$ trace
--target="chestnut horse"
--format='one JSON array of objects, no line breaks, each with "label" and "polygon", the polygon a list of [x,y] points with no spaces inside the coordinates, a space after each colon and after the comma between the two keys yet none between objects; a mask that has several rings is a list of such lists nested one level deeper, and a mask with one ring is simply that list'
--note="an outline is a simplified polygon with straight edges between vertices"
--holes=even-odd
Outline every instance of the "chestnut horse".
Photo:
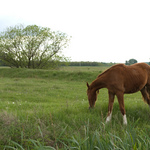
[{"label": "chestnut horse", "polygon": [[112,112],[114,100],[115,95],[116,95],[119,103],[120,110],[123,116],[123,124],[127,124],[126,114],[124,104],[124,94],[128,94],[138,92],[136,91],[140,91],[142,95],[145,102],[150,106],[150,67],[148,64],[144,63],[137,63],[129,66],[127,66],[123,64],[118,64],[113,66],[98,76],[90,85],[87,82],[87,88],[88,86],[87,92],[89,103],[90,108],[94,107],[99,89],[103,88],[107,88],[108,90],[109,97],[108,114],[106,119],[106,123],[110,121],[112,116]]}]

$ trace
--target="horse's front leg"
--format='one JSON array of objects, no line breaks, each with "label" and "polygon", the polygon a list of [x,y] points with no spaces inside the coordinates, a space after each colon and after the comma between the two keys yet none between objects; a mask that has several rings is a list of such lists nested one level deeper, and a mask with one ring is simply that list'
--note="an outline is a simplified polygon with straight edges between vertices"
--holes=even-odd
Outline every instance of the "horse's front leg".
[{"label": "horse's front leg", "polygon": [[116,94],[118,99],[120,110],[123,116],[123,124],[126,125],[127,125],[127,121],[125,109],[124,104],[124,93],[123,92],[119,92]]},{"label": "horse's front leg", "polygon": [[107,118],[106,119],[106,123],[110,122],[112,115],[112,110],[114,101],[114,97],[115,95],[109,91],[108,94],[109,94],[109,98],[108,111]]}]

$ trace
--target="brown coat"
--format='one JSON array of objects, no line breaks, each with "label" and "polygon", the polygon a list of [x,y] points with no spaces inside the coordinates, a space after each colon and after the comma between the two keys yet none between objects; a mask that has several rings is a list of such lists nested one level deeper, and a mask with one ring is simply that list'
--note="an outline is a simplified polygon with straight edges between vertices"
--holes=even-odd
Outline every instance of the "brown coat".
[{"label": "brown coat", "polygon": [[141,92],[145,101],[150,105],[150,67],[148,64],[144,63],[137,63],[129,66],[127,66],[123,64],[118,64],[113,66],[105,71],[96,78],[90,85],[87,82],[87,88],[88,86],[87,93],[90,107],[93,107],[95,104],[97,97],[97,91],[102,88],[107,88],[109,93],[109,97],[108,116],[109,116],[112,111],[112,109],[114,101],[114,97],[115,95],[117,96],[121,112],[124,116],[125,112],[124,103],[124,97],[123,95],[127,93],[127,94],[134,93],[138,91],[142,91]]}]

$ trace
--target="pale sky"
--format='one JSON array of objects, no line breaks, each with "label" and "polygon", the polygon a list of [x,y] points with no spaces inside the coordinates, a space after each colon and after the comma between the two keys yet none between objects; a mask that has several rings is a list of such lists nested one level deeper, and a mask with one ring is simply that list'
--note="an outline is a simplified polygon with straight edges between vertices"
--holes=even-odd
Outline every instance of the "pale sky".
[{"label": "pale sky", "polygon": [[72,38],[68,48],[64,50],[64,55],[71,58],[72,61],[87,61],[110,62],[119,62],[123,63],[127,60],[133,58],[140,62],[146,62],[150,61],[150,0],[5,0],[1,1],[0,16],[0,31],[4,30],[6,27],[20,24],[29,25],[35,24],[39,26],[48,27],[54,30],[58,30],[66,33],[70,36],[72,36]]}]

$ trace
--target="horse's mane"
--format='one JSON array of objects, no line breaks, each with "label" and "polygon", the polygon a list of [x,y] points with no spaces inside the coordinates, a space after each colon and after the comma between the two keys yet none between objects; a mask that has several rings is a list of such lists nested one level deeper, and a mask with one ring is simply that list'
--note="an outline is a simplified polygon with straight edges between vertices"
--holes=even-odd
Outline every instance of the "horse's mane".
[{"label": "horse's mane", "polygon": [[117,64],[113,66],[103,72],[96,77],[98,78],[102,76],[102,75],[117,67],[125,67],[125,65],[123,64]]}]

